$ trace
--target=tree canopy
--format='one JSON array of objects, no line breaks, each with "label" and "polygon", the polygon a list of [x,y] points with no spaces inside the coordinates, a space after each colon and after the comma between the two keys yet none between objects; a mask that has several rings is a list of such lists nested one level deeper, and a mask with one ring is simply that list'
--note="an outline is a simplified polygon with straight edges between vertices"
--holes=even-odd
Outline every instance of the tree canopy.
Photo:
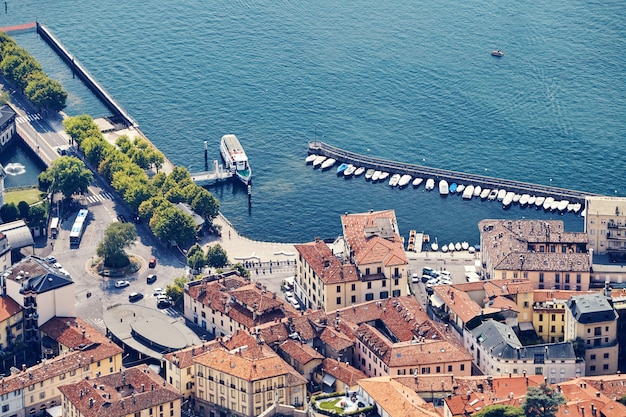
[{"label": "tree canopy", "polygon": [[521,408],[513,406],[497,404],[495,405],[487,406],[477,413],[472,416],[476,417],[524,417],[524,412]]},{"label": "tree canopy", "polygon": [[137,237],[135,226],[130,223],[113,222],[105,230],[103,240],[99,243],[96,251],[97,255],[103,258],[105,266],[117,268],[129,265],[129,259],[125,249],[131,246]]},{"label": "tree canopy", "polygon": [[221,268],[228,265],[228,257],[226,252],[219,243],[209,247],[206,257],[208,265],[215,268]]},{"label": "tree canopy", "polygon": [[73,194],[78,193],[87,193],[88,187],[93,181],[93,175],[91,171],[86,168],[84,163],[78,158],[71,156],[65,156],[55,159],[50,166],[43,172],[39,176],[40,181],[50,184],[50,192],[60,192],[64,195],[65,199],[70,199]]},{"label": "tree canopy", "polygon": [[555,417],[558,410],[559,405],[566,402],[565,397],[548,385],[543,384],[538,387],[529,387],[522,408],[526,417]]},{"label": "tree canopy", "polygon": [[154,213],[150,221],[150,227],[158,238],[168,243],[174,241],[178,244],[186,242],[193,238],[195,234],[195,224],[191,216],[184,213],[170,203],[165,204],[167,205],[160,206]]}]

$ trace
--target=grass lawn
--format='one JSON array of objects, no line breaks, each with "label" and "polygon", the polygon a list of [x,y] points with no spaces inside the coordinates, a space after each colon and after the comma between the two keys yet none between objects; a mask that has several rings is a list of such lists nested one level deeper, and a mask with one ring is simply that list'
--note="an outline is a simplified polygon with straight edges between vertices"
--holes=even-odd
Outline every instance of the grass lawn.
[{"label": "grass lawn", "polygon": [[24,201],[30,204],[32,204],[42,200],[46,195],[40,191],[35,187],[32,188],[30,188],[11,190],[7,190],[5,193],[5,203],[13,203],[17,206],[20,201]]},{"label": "grass lawn", "polygon": [[331,411],[332,410],[339,414],[343,414],[344,413],[344,409],[335,405],[339,402],[339,398],[334,398],[328,401],[324,401],[319,403],[318,406],[322,409]]}]

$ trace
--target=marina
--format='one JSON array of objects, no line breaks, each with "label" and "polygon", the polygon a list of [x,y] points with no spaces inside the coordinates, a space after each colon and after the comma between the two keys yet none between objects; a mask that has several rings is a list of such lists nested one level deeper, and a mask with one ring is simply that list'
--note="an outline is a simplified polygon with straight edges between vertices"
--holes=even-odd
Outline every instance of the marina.
[{"label": "marina", "polygon": [[515,203],[521,206],[530,205],[534,202],[537,208],[554,211],[579,213],[583,207],[585,197],[595,194],[555,187],[497,178],[393,161],[358,154],[338,148],[321,141],[313,141],[308,144],[307,164],[313,159],[313,165],[325,162],[328,168],[338,162],[346,167],[350,165],[362,167],[367,170],[365,178],[373,182],[382,181],[390,176],[389,185],[394,188],[401,182],[401,188],[413,180],[413,186],[418,187],[425,178],[426,180],[425,190],[432,190],[438,183],[439,193],[443,196],[450,194],[460,194],[464,200],[471,200],[474,196],[493,201],[497,199],[506,209]]}]

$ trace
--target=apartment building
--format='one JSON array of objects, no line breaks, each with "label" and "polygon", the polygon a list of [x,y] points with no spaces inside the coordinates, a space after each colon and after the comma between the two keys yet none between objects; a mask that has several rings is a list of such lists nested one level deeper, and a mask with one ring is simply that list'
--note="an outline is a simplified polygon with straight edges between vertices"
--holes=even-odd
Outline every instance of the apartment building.
[{"label": "apartment building", "polygon": [[356,214],[346,214],[341,217],[344,246],[335,253],[323,242],[318,239],[313,242],[295,246],[298,253],[296,264],[295,295],[306,307],[321,309],[328,312],[369,301],[403,296],[407,294],[407,272],[408,264],[399,232],[394,210],[381,211]]},{"label": "apartment building", "polygon": [[165,375],[166,381],[176,389],[182,395],[183,400],[191,398],[194,392],[194,381],[195,375],[193,358],[197,356],[219,347],[219,342],[216,340],[197,346],[191,347],[174,352],[170,352],[163,356]]},{"label": "apartment building", "polygon": [[13,300],[7,296],[0,296],[0,351],[6,350],[10,350],[14,347],[16,343],[21,343],[23,339],[23,309]]},{"label": "apartment building", "polygon": [[62,416],[85,417],[103,416],[110,417],[134,417],[143,416],[166,417],[181,417],[181,395],[169,384],[147,366],[141,365],[107,375],[87,380],[83,379],[72,383],[68,383],[59,387],[62,397]]},{"label": "apartment building", "polygon": [[480,257],[485,275],[488,279],[514,279],[521,278],[530,280],[535,289],[546,289],[586,291],[590,285],[591,255],[588,250],[588,238],[586,233],[578,232],[565,232],[563,221],[551,220],[481,220],[478,225],[481,234],[480,241],[481,248]]},{"label": "apartment building", "polygon": [[589,241],[589,246],[597,255],[607,255],[611,261],[616,261],[621,262],[626,261],[626,198],[620,197],[594,196],[587,196],[586,201],[585,232],[587,233]]},{"label": "apartment building", "polygon": [[565,313],[567,301],[573,296],[581,294],[576,291],[554,290],[535,290],[533,296],[533,312],[532,319],[533,327],[538,336],[546,343],[555,343],[565,341]]},{"label": "apartment building", "polygon": [[580,337],[584,340],[586,369],[584,374],[592,376],[612,374],[617,371],[618,365],[619,344],[617,334],[618,315],[603,293],[592,293],[572,297],[568,300],[565,315],[565,339],[570,341]]},{"label": "apartment building", "polygon": [[205,416],[225,413],[251,417],[258,415],[275,403],[280,403],[300,407],[306,402],[306,379],[290,366],[271,349],[266,345],[258,343],[254,337],[244,332],[238,332],[218,348],[194,358],[195,370],[195,412]]}]

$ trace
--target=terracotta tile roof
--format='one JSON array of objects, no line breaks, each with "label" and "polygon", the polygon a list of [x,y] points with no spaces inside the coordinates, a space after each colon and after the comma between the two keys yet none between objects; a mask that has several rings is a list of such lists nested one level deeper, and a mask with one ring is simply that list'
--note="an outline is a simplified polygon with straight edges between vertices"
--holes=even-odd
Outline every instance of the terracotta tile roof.
[{"label": "terracotta tile roof", "polygon": [[256,329],[259,333],[262,341],[267,344],[273,344],[282,341],[287,340],[290,334],[286,325],[284,321],[277,321],[265,324],[261,326],[257,326]]},{"label": "terracotta tile roof", "polygon": [[109,339],[86,322],[80,318],[74,317],[53,317],[40,327],[40,330],[48,336],[68,349],[77,349],[93,343],[107,344]]},{"label": "terracotta tile roof", "polygon": [[195,346],[183,349],[175,352],[171,352],[164,355],[164,359],[169,362],[173,364],[180,369],[184,369],[189,367],[193,365],[193,358],[206,352],[218,348],[220,345],[217,340],[214,340],[203,344],[199,346]]},{"label": "terracotta tile roof", "polygon": [[81,416],[88,417],[123,417],[129,415],[138,414],[142,411],[181,399],[181,395],[174,388],[146,366],[139,366],[109,375],[88,380],[81,380],[75,383],[60,386],[59,390],[63,395],[78,411]]},{"label": "terracotta tile roof", "polygon": [[558,301],[564,302],[568,300],[573,296],[579,295],[582,293],[579,291],[553,290],[534,290],[533,294],[533,298],[535,303],[544,303],[548,301],[552,301],[556,299]]},{"label": "terracotta tile roof", "polygon": [[353,367],[350,365],[331,358],[327,358],[323,360],[322,365],[324,372],[334,377],[346,385],[351,387],[357,384],[357,381],[368,377],[363,372],[358,369]]},{"label": "terracotta tile roof", "polygon": [[287,340],[280,345],[279,348],[281,350],[287,355],[292,358],[297,362],[304,365],[314,360],[321,360],[325,357],[310,346],[309,345],[291,340]]},{"label": "terracotta tile roof", "polygon": [[501,270],[554,271],[588,272],[590,267],[590,259],[589,254],[572,252],[562,253],[561,251],[549,252],[530,251],[529,245],[546,244],[559,246],[566,244],[572,246],[578,244],[586,245],[588,241],[587,234],[582,232],[564,232],[563,221],[553,220],[498,220],[489,219],[480,221],[478,225],[481,232],[481,250],[486,251],[493,264],[494,269]]},{"label": "terracotta tile roof", "polygon": [[0,323],[14,316],[19,313],[22,309],[20,305],[8,296],[0,296]]},{"label": "terracotta tile roof", "polygon": [[346,214],[341,216],[343,235],[350,249],[354,254],[354,258],[357,264],[364,264],[381,263],[386,266],[403,265],[408,263],[399,232],[394,210],[389,210],[355,214]]},{"label": "terracotta tile roof", "polygon": [[415,392],[420,393],[444,392],[453,393],[458,383],[453,374],[420,374],[418,378],[412,375],[394,376],[389,376],[394,380],[409,388]]},{"label": "terracotta tile roof", "polygon": [[468,294],[462,291],[457,290],[454,286],[444,285],[434,286],[433,289],[434,293],[438,295],[443,301],[462,321],[466,323],[485,312],[474,300],[470,298]]},{"label": "terracotta tile roof", "polygon": [[248,284],[248,285],[241,287],[229,292],[229,293],[236,303],[240,304],[242,307],[254,310],[259,314],[266,314],[281,308],[284,304],[284,302],[276,297],[276,294],[256,287],[255,284]]},{"label": "terracotta tile roof", "polygon": [[224,348],[217,349],[194,358],[194,362],[229,375],[232,375],[247,381],[254,381],[295,372],[288,364],[266,345],[258,345],[253,348],[243,349],[229,352]]},{"label": "terracotta tile roof", "polygon": [[485,293],[489,298],[501,295],[513,295],[521,293],[533,293],[533,286],[530,280],[521,280],[506,279],[502,280],[497,280],[483,281]]},{"label": "terracotta tile roof", "polygon": [[489,307],[504,310],[508,310],[513,311],[519,313],[516,303],[509,299],[505,297],[501,296],[497,296],[488,302]]},{"label": "terracotta tile roof", "polygon": [[609,398],[620,398],[626,395],[626,374],[614,374],[608,375],[590,377],[588,376],[579,378],[588,384],[594,387],[594,389],[601,392]]},{"label": "terracotta tile roof", "polygon": [[344,264],[331,251],[327,244],[322,241],[316,241],[298,245],[295,245],[295,248],[302,257],[309,265],[319,279],[327,285],[339,282],[349,282],[358,281],[359,279],[355,266],[351,264]]},{"label": "terracotta tile roof", "polygon": [[389,377],[376,377],[372,378],[360,380],[357,382],[362,388],[376,403],[380,407],[385,410],[384,414],[393,417],[404,417],[408,416],[421,417],[439,417],[438,413],[428,407],[425,401],[418,395],[403,385],[394,380]]},{"label": "terracotta tile roof", "polygon": [[354,346],[354,340],[350,337],[345,334],[330,327],[326,327],[320,334],[319,338],[325,345],[330,347],[336,352],[341,352],[353,346]]}]

